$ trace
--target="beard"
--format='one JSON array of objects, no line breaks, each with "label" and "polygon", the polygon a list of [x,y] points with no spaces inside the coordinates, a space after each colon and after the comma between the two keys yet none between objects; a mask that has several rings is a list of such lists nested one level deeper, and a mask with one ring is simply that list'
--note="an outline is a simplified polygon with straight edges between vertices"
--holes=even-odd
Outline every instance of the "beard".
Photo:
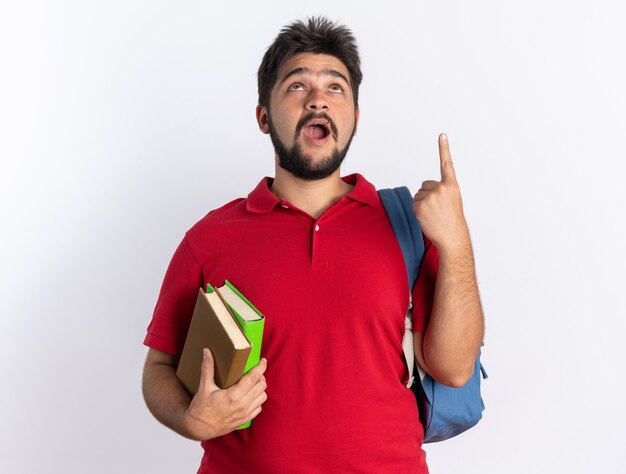
[{"label": "beard", "polygon": [[323,113],[310,113],[299,121],[296,127],[294,143],[291,147],[287,147],[281,140],[273,125],[270,115],[268,113],[268,124],[270,137],[276,154],[278,158],[278,163],[280,167],[289,172],[298,178],[310,181],[323,179],[329,176],[339,169],[347,153],[354,135],[354,128],[351,134],[349,140],[343,149],[340,149],[336,146],[330,155],[319,160],[316,164],[311,157],[303,153],[301,145],[297,141],[301,130],[305,123],[315,118],[323,118],[329,121],[333,138],[337,141],[337,128],[327,115]]}]

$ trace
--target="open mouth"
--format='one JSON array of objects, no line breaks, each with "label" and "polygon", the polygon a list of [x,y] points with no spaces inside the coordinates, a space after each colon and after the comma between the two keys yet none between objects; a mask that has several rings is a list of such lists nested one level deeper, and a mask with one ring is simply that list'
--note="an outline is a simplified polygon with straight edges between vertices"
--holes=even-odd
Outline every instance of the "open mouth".
[{"label": "open mouth", "polygon": [[314,141],[318,141],[326,139],[331,133],[330,127],[326,121],[322,120],[313,120],[304,127],[303,128],[303,134]]}]

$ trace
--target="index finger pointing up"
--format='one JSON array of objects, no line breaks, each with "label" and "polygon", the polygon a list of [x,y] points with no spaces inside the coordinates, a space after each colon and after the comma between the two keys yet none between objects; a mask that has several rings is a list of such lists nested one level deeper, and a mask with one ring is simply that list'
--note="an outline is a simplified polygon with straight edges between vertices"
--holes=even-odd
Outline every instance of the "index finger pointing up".
[{"label": "index finger pointing up", "polygon": [[441,182],[450,181],[455,181],[456,177],[450,152],[448,138],[446,134],[443,133],[439,135],[439,139],[438,141],[440,158],[441,176]]}]

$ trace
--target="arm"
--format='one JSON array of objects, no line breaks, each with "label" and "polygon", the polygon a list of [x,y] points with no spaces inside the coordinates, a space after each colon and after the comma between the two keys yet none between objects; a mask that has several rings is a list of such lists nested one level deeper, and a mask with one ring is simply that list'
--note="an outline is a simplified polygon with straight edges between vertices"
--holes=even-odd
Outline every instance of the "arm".
[{"label": "arm", "polygon": [[260,364],[245,375],[239,382],[225,390],[219,389],[214,381],[214,361],[210,350],[205,349],[201,372],[200,386],[196,395],[191,399],[176,376],[177,357],[150,348],[144,368],[142,386],[144,398],[150,411],[161,423],[183,436],[197,441],[218,437],[233,431],[239,426],[256,417],[262,410],[261,404],[268,398],[265,392],[266,384],[264,373],[267,365],[265,359],[261,360]]},{"label": "arm", "polygon": [[484,333],[483,315],[477,287],[473,255],[469,233],[463,213],[461,197],[451,160],[447,138],[443,134],[439,139],[442,181],[425,181],[415,197],[414,210],[425,234],[437,247],[440,259],[431,317],[427,330],[423,333],[416,332],[413,338],[417,363],[435,379],[449,386],[461,386],[471,377]]}]

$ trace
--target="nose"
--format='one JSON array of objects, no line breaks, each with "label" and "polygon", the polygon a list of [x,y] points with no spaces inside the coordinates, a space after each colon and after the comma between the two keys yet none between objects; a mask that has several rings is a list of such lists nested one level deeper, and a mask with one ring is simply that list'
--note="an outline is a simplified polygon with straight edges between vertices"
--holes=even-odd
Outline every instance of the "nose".
[{"label": "nose", "polygon": [[328,109],[328,103],[325,96],[323,91],[318,88],[313,88],[309,94],[306,101],[305,108],[309,111],[319,111]]}]

